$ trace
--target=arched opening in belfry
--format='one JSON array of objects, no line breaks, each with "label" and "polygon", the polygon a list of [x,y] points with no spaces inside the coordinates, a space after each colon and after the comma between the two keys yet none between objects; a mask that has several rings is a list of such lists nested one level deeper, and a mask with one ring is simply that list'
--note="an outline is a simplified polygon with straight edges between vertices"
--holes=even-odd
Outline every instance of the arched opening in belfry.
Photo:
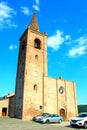
[{"label": "arched opening in belfry", "polygon": [[34,42],[34,48],[41,49],[41,41],[39,39],[35,39]]}]

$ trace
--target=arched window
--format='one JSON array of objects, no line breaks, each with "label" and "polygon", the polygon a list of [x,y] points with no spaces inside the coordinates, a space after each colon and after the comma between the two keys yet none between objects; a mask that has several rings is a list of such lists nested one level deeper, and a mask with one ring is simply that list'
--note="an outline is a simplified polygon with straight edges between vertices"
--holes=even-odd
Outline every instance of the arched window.
[{"label": "arched window", "polygon": [[41,41],[39,39],[35,39],[34,42],[34,48],[41,49]]},{"label": "arched window", "polygon": [[35,59],[39,60],[38,59],[38,55],[35,55]]}]

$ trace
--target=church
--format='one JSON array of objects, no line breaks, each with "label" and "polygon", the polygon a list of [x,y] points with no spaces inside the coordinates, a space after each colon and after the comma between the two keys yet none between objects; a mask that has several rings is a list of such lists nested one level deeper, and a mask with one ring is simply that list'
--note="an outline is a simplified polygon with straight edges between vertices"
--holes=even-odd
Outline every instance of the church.
[{"label": "church", "polygon": [[47,58],[47,33],[41,33],[39,29],[36,13],[35,11],[34,11],[30,24],[26,30],[24,32],[20,38],[20,44],[19,53],[17,70],[16,83],[14,101],[14,116],[17,118],[24,120],[31,120],[33,116],[34,116],[41,113],[48,112],[46,113],[58,114],[64,117],[64,119],[69,119],[72,117],[77,115],[78,113],[77,105],[76,90],[76,86],[75,82],[64,80],[61,76],[58,78],[49,77],[48,75]]},{"label": "church", "polygon": [[77,108],[76,93],[76,89],[75,82],[64,80],[63,80],[61,76],[59,79],[53,78],[48,76],[47,63],[47,34],[45,33],[41,33],[39,29],[38,23],[36,15],[36,12],[34,12],[30,24],[26,30],[24,32],[20,39],[20,46],[18,63],[17,74],[16,82],[15,99],[15,115],[18,119],[19,118],[26,120],[31,119],[33,116],[43,112],[54,113],[58,114],[62,116],[66,119],[68,119],[76,115],[77,115]]}]

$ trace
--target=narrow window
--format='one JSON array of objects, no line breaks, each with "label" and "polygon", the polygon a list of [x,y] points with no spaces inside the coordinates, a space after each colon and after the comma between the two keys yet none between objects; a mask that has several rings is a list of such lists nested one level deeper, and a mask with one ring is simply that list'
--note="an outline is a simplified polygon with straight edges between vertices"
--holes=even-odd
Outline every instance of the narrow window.
[{"label": "narrow window", "polygon": [[37,92],[37,85],[36,84],[33,86],[33,90]]}]

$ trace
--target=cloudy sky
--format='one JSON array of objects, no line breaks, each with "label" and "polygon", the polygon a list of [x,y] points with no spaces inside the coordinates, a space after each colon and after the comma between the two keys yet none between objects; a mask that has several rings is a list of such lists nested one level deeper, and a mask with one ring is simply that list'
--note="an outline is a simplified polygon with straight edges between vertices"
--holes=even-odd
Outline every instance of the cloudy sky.
[{"label": "cloudy sky", "polygon": [[87,104],[87,81],[86,77],[87,73],[87,0],[56,0],[52,1],[46,0],[40,1],[42,0],[28,0],[30,1],[24,0],[13,0],[15,1],[9,0],[0,0],[0,41],[1,39],[0,48],[0,97],[6,95],[10,92],[16,91],[15,90],[16,75],[17,69],[18,56],[19,46],[19,38],[20,38],[22,34],[30,23],[34,10],[35,9],[36,10],[39,27],[41,32],[47,32],[48,36],[47,40],[48,52],[48,74],[50,77],[59,78],[61,75],[64,80],[69,80],[74,81],[76,82],[77,102],[79,104]]}]

